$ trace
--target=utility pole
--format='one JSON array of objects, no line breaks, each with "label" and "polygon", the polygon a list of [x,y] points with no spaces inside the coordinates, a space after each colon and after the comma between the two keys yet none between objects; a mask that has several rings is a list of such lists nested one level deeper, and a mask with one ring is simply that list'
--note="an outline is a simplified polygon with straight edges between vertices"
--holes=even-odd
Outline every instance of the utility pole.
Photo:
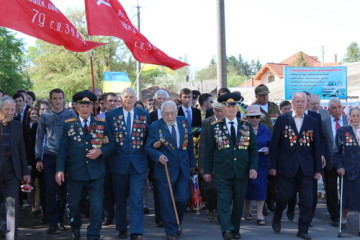
[{"label": "utility pole", "polygon": [[321,51],[322,59],[321,66],[324,67],[324,46],[321,46]]},{"label": "utility pole", "polygon": [[[141,87],[142,89],[141,82],[141,64],[138,60],[137,62],[136,68],[137,74],[137,99],[140,100],[141,100],[142,96]],[[137,26],[139,33],[140,31],[140,8],[139,3],[138,1],[137,10]]]},{"label": "utility pole", "polygon": [[225,17],[224,0],[217,0],[218,24],[218,34],[217,32],[218,40],[218,46],[217,77],[217,85],[218,89],[227,86],[226,64],[226,49],[225,28]]}]

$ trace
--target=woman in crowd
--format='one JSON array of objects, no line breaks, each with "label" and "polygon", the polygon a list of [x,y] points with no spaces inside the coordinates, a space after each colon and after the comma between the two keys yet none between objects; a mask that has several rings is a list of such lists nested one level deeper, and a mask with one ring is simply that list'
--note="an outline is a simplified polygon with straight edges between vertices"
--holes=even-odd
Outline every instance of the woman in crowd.
[{"label": "woman in crowd", "polygon": [[[18,220],[19,208],[18,204],[19,198],[19,185],[20,181],[24,181],[26,183],[30,183],[31,178],[29,174],[29,170],[27,166],[26,155],[24,145],[22,124],[19,122],[13,119],[15,111],[15,102],[11,97],[5,96],[0,99],[0,202],[5,203],[6,223],[6,231],[4,234],[7,240],[15,240],[16,224]],[[0,219],[0,221],[4,221],[4,219]]]},{"label": "woman in crowd", "polygon": [[268,155],[269,152],[270,132],[268,128],[260,123],[261,118],[265,116],[261,112],[259,105],[251,105],[247,107],[245,115],[246,119],[252,124],[257,141],[259,151],[258,166],[258,174],[256,180],[248,180],[248,188],[246,196],[245,207],[245,220],[252,220],[251,211],[251,200],[255,200],[257,209],[257,221],[256,221],[258,225],[266,225],[263,213],[263,209],[266,197],[267,189],[267,183],[269,162]]},{"label": "woman in crowd", "polygon": [[39,187],[38,176],[39,172],[36,170],[35,151],[35,142],[36,138],[37,124],[39,117],[38,110],[33,107],[31,107],[28,112],[27,116],[25,117],[25,121],[23,129],[23,133],[26,152],[27,159],[27,163],[29,167],[31,174],[32,182],[32,186],[36,188],[28,194],[28,198],[34,215],[38,216],[41,212],[39,208],[40,206],[40,200]]},{"label": "woman in crowd", "polygon": [[[354,107],[349,110],[350,125],[346,127],[342,127],[337,130],[333,149],[334,163],[338,174],[343,177],[343,204],[342,225],[342,229],[346,231],[347,219],[349,211],[357,211],[360,219],[360,200],[359,202],[360,194],[360,145],[359,147],[360,139],[360,107]],[[359,227],[359,237],[360,235],[360,225]]]}]

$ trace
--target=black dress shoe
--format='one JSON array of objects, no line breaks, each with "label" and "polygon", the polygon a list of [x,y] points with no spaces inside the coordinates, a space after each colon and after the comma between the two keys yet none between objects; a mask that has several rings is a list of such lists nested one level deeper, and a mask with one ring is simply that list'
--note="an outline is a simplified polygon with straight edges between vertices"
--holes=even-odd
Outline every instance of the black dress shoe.
[{"label": "black dress shoe", "polygon": [[297,232],[297,237],[302,238],[300,239],[311,240],[311,236],[307,233]]},{"label": "black dress shoe", "polygon": [[118,237],[121,239],[126,239],[127,237],[127,230],[122,230],[124,231],[119,231]]},{"label": "black dress shoe", "polygon": [[57,225],[49,225],[49,226],[46,232],[48,233],[46,234],[54,234],[57,230],[58,229]]},{"label": "black dress shoe", "polygon": [[231,240],[232,238],[232,236],[231,231],[227,231],[222,233],[223,237],[223,240]]},{"label": "black dress shoe", "polygon": [[67,227],[65,227],[64,222],[60,222],[58,225],[58,228],[64,231],[68,230],[67,229]]},{"label": "black dress shoe", "polygon": [[149,208],[145,207],[143,208],[144,214],[149,214],[150,211]]},{"label": "black dress shoe", "polygon": [[276,207],[275,208],[275,203],[273,202],[271,202],[267,204],[267,207],[269,211],[274,212]]},{"label": "black dress shoe", "polygon": [[240,239],[241,237],[239,231],[233,231],[235,230],[231,231],[232,239]]},{"label": "black dress shoe", "polygon": [[293,221],[294,219],[295,213],[293,212],[287,212],[287,216],[289,221]]},{"label": "black dress shoe", "polygon": [[103,225],[106,226],[111,225],[113,221],[113,217],[106,217],[104,221],[103,220]]},{"label": "black dress shoe", "polygon": [[272,223],[272,228],[275,233],[279,233],[281,230],[281,221],[277,221],[273,220]]},{"label": "black dress shoe", "polygon": [[78,228],[71,228],[72,234],[72,239],[75,240],[79,240],[80,238],[80,229]]},{"label": "black dress shoe", "polygon": [[161,221],[156,223],[157,227],[161,228],[164,227],[164,223]]},{"label": "black dress shoe", "polygon": [[131,235],[130,239],[133,240],[143,240],[142,234],[131,234]]}]

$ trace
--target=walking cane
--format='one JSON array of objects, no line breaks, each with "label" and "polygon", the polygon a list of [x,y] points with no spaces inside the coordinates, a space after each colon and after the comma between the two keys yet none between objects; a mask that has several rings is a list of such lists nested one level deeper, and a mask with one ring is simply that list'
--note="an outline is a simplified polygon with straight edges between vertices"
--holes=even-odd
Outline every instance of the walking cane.
[{"label": "walking cane", "polygon": [[340,212],[339,227],[338,238],[342,238],[342,209],[343,193],[343,177],[341,174],[340,179]]},{"label": "walking cane", "polygon": [[167,162],[165,162],[164,167],[165,167],[166,175],[169,187],[171,197],[173,206],[176,219],[176,222],[178,226],[178,232],[182,233],[182,227],[181,227],[179,219],[176,205],[175,201],[172,187],[169,175],[167,164]]}]

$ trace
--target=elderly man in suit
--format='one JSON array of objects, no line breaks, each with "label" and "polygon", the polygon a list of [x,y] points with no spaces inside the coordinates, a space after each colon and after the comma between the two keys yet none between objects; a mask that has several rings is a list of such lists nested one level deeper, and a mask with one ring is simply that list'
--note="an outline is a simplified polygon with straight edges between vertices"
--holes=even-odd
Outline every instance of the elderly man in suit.
[{"label": "elderly man in suit", "polygon": [[4,233],[6,240],[15,240],[16,224],[18,220],[19,210],[18,204],[19,198],[19,182],[22,181],[29,183],[31,179],[27,165],[25,147],[23,137],[23,129],[21,123],[13,119],[15,111],[15,102],[11,97],[5,96],[0,99],[0,202],[4,202],[6,219],[0,219],[1,223],[6,221],[6,229]]},{"label": "elderly man in suit", "polygon": [[310,103],[310,110],[317,113],[321,115],[321,119],[323,119],[329,116],[330,116],[330,112],[324,109],[320,108],[320,97],[316,94],[311,94]]},{"label": "elderly man in suit", "polygon": [[83,195],[84,192],[89,195],[90,203],[90,223],[87,229],[87,240],[99,240],[102,221],[103,203],[105,168],[104,157],[112,152],[114,148],[114,142],[112,136],[110,136],[105,120],[91,116],[93,105],[96,100],[96,95],[88,91],[77,92],[73,97],[73,101],[77,103],[76,108],[79,115],[77,118],[72,118],[65,121],[56,162],[56,181],[59,185],[63,184],[66,175],[68,194],[69,217],[72,230],[72,238],[76,240],[80,239],[81,214]]},{"label": "elderly man in suit", "polygon": [[[202,129],[200,137],[199,152],[199,168],[202,175],[204,170],[205,153],[207,150],[207,140],[208,142],[210,128],[212,123],[217,121],[221,121],[224,117],[222,109],[222,104],[216,101],[213,105],[212,109],[214,114],[214,115],[203,120],[201,128]],[[201,191],[203,196],[206,201],[206,207],[208,211],[207,217],[211,221],[215,220],[216,196],[216,188],[214,182],[209,182],[201,181]]]},{"label": "elderly man in suit", "polygon": [[109,164],[113,182],[113,189],[115,198],[116,212],[116,227],[119,232],[119,238],[123,239],[127,238],[127,202],[129,199],[130,215],[130,226],[131,240],[142,240],[144,219],[143,204],[143,189],[145,178],[145,174],[147,170],[147,156],[144,148],[150,122],[149,114],[145,110],[134,107],[136,100],[136,92],[131,88],[125,88],[122,93],[121,98],[123,106],[110,111],[106,115],[106,121],[116,142],[115,150],[110,157]]},{"label": "elderly man in suit", "polygon": [[275,123],[272,138],[270,145],[270,167],[269,174],[277,177],[277,194],[276,207],[272,223],[273,232],[279,233],[281,229],[281,224],[282,212],[285,208],[289,199],[293,197],[296,192],[299,192],[300,203],[299,201],[300,212],[297,236],[303,239],[311,239],[308,231],[313,215],[313,187],[314,189],[313,178],[318,179],[321,174],[321,151],[318,127],[317,121],[305,113],[307,97],[305,93],[298,92],[293,95],[292,101],[293,112],[286,113],[280,116]]},{"label": "elderly man in suit", "polygon": [[325,142],[325,155],[326,165],[323,172],[323,176],[324,184],[326,195],[326,201],[327,207],[333,226],[339,226],[339,206],[338,202],[337,181],[338,174],[334,166],[333,155],[333,147],[337,129],[344,126],[348,126],[347,117],[344,115],[342,115],[342,104],[339,98],[330,98],[328,105],[328,109],[330,114],[331,115],[323,119],[322,123]]},{"label": "elderly man in suit", "polygon": [[160,119],[162,118],[160,108],[161,110],[161,107],[162,103],[170,99],[168,98],[170,97],[167,91],[162,89],[161,89],[157,91],[154,96],[155,110],[155,111],[150,112],[150,116],[151,122],[155,122],[155,121]]},{"label": "elderly man in suit", "polygon": [[179,108],[178,113],[179,116],[185,116],[191,124],[191,127],[200,127],[201,125],[201,111],[191,106],[192,100],[193,95],[191,90],[187,88],[184,88],[180,90],[180,99],[183,105]]},{"label": "elderly man in suit", "polygon": [[[195,167],[195,161],[193,145],[191,128],[187,119],[181,116],[177,117],[177,108],[174,102],[167,101],[162,104],[161,109],[162,119],[155,122],[150,126],[149,136],[146,145],[146,150],[148,154],[155,163],[154,170],[154,177],[157,183],[159,194],[161,216],[163,220],[166,234],[167,234],[167,240],[175,240],[177,235],[181,234],[178,229],[174,211],[177,211],[180,223],[181,224],[190,194],[189,184],[190,178],[190,169]],[[176,204],[176,209],[173,208],[171,197],[166,174],[165,168],[168,168],[171,183]]]},{"label": "elderly man in suit", "polygon": [[255,134],[250,124],[237,118],[236,116],[238,111],[237,103],[241,97],[237,94],[230,93],[222,95],[218,98],[218,102],[223,104],[222,110],[225,118],[212,124],[208,135],[207,148],[205,155],[204,172],[203,179],[208,182],[212,182],[212,174],[213,174],[217,192],[217,212],[220,223],[223,240],[240,239],[240,223],[245,196],[247,189],[248,178],[252,179],[256,179],[257,175],[258,157],[258,152]]}]

